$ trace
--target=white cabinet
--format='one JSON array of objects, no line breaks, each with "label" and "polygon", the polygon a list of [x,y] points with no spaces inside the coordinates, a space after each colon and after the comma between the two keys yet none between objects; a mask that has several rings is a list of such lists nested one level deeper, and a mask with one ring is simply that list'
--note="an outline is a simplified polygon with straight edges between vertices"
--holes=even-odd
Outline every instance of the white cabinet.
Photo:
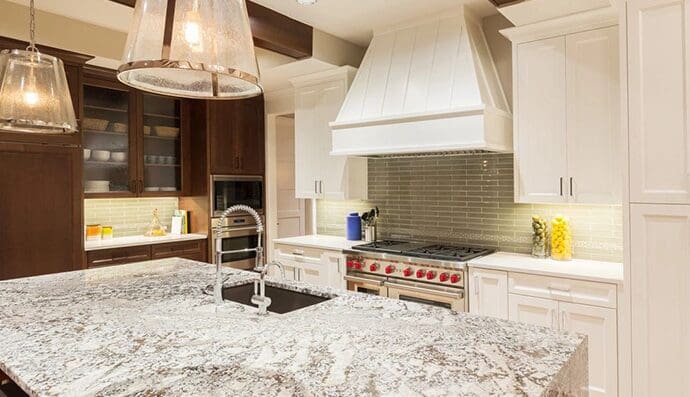
[{"label": "white cabinet", "polygon": [[[344,278],[345,272],[345,256],[339,252],[324,250],[313,248],[296,246],[281,244],[275,244],[274,260],[283,266],[285,273],[285,279],[305,282],[318,285],[344,289],[346,286]],[[281,274],[275,267],[271,267],[269,270],[271,276],[280,278]]]},{"label": "white cabinet", "polygon": [[558,318],[560,326],[560,330],[587,335],[588,339],[589,367],[589,395],[593,397],[606,396],[617,396],[617,327],[616,310],[586,305],[563,302],[558,302]]},{"label": "white cabinet", "polygon": [[[630,264],[632,368],[632,387],[634,396],[690,396],[690,206],[637,204],[631,204]],[[663,7],[657,12],[664,13]]]},{"label": "white cabinet", "polygon": [[558,308],[558,302],[553,300],[532,297],[513,294],[509,294],[509,320],[528,324],[542,326],[558,330],[557,312]]},{"label": "white cabinet", "polygon": [[620,203],[622,174],[619,164],[621,150],[619,120],[619,86],[618,33],[616,25],[587,31],[514,44],[514,69],[515,91],[514,109],[515,201],[526,203],[559,203],[566,202],[596,204]]},{"label": "white cabinet", "polygon": [[687,14],[689,3],[682,0],[628,0],[627,5],[628,58],[629,156],[630,201],[638,203],[681,203],[690,204],[690,137],[688,133],[688,108],[690,104],[688,96],[688,34],[689,30]]},{"label": "white cabinet", "polygon": [[367,159],[330,155],[332,144],[332,134],[329,123],[335,120],[339,112],[355,73],[356,69],[345,66],[332,70],[303,76],[290,80],[295,89],[295,173],[296,197],[306,199],[329,199],[342,200],[367,198]]},{"label": "white cabinet", "polygon": [[508,313],[507,296],[508,292],[507,285],[507,273],[502,271],[487,270],[483,269],[470,268],[470,292],[469,307],[470,313],[494,317],[504,319],[508,319]]}]

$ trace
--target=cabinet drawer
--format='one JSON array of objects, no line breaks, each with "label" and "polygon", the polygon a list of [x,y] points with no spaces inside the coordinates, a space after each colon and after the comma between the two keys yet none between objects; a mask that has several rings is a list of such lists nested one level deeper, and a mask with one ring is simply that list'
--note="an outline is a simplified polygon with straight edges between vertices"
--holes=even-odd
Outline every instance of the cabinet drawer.
[{"label": "cabinet drawer", "polygon": [[305,247],[277,244],[275,247],[275,260],[289,260],[301,263],[306,263],[319,265],[321,262],[321,256],[324,252],[323,250]]},{"label": "cabinet drawer", "polygon": [[188,242],[170,243],[153,245],[151,248],[153,259],[158,259],[176,257],[200,261],[204,260],[205,245],[206,245],[204,240],[197,240]]},{"label": "cabinet drawer", "polygon": [[560,301],[571,302],[604,307],[615,308],[617,303],[616,286],[612,284],[601,283],[544,276],[533,275],[510,272],[508,278],[509,293],[542,298],[552,299]]},{"label": "cabinet drawer", "polygon": [[87,265],[89,268],[115,265],[151,260],[151,251],[150,246],[136,246],[134,247],[129,247],[109,249],[90,251],[87,252]]}]

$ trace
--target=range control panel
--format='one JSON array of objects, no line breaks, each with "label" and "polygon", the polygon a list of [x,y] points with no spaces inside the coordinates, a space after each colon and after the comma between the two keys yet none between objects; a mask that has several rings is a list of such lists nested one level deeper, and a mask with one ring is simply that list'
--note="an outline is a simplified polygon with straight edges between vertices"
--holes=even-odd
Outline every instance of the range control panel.
[{"label": "range control panel", "polygon": [[408,279],[412,281],[421,281],[444,285],[455,286],[462,286],[464,283],[464,271],[460,269],[455,270],[442,268],[436,268],[431,266],[372,259],[361,257],[348,257],[347,262],[347,267],[349,271],[354,271],[404,279]]}]

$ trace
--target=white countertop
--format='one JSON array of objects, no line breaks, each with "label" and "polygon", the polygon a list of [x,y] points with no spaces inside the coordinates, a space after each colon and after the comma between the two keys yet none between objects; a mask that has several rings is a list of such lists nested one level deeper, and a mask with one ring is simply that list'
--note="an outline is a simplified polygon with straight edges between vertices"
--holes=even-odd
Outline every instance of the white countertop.
[{"label": "white countertop", "polygon": [[202,234],[185,234],[181,235],[168,235],[160,237],[133,236],[119,237],[107,240],[93,241],[85,241],[85,251],[89,251],[105,249],[118,248],[136,246],[158,244],[206,239],[208,235]]},{"label": "white countertop", "polygon": [[582,280],[621,284],[623,281],[623,263],[576,259],[569,261],[558,261],[550,259],[539,259],[529,255],[503,252],[499,252],[469,261],[468,265],[471,267],[518,272]]},{"label": "white countertop", "polygon": [[366,241],[351,241],[339,236],[319,235],[305,235],[307,236],[302,236],[274,239],[273,244],[280,244],[293,245],[312,248],[340,251],[351,249],[354,245],[364,244]]}]

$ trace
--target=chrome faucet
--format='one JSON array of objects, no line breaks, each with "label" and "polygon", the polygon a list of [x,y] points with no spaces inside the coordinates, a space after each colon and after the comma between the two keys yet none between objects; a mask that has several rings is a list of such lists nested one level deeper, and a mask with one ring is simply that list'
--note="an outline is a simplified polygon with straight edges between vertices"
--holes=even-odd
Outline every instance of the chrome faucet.
[{"label": "chrome faucet", "polygon": [[268,271],[271,266],[275,266],[280,269],[283,280],[285,278],[285,274],[283,266],[281,264],[274,262],[271,263],[267,263],[260,272],[260,279],[257,281],[255,281],[254,288],[254,294],[251,299],[252,303],[258,306],[258,314],[263,315],[267,314],[267,308],[271,305],[272,301],[269,297],[265,296],[265,277]]},{"label": "chrome faucet", "polygon": [[[251,207],[244,205],[235,205],[226,209],[221,216],[217,225],[214,229],[216,236],[216,278],[214,290],[214,296],[216,305],[220,305],[223,303],[222,292],[222,256],[225,254],[256,252],[256,260],[254,270],[261,273],[265,271],[263,244],[262,246],[264,227],[260,215]],[[229,215],[237,212],[245,212],[249,214],[255,219],[258,238],[258,243],[256,248],[246,248],[238,250],[233,250],[223,251],[221,233],[230,227],[224,225],[226,220]]]}]

